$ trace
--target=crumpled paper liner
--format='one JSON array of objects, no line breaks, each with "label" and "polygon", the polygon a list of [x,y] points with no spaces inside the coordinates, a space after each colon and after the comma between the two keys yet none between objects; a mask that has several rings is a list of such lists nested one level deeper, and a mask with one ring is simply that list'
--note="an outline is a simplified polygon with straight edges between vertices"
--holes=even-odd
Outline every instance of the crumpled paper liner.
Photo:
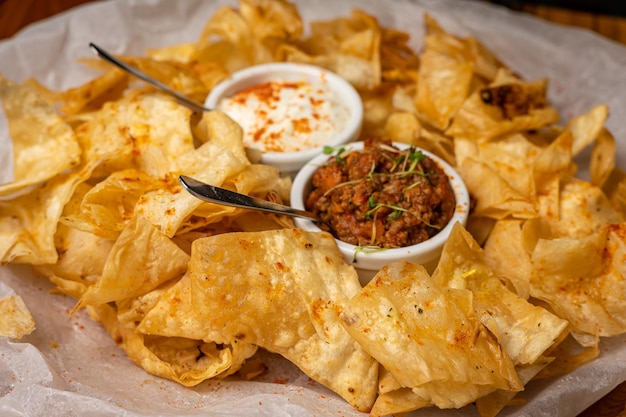
[{"label": "crumpled paper liner", "polygon": [[[0,296],[17,293],[23,298],[36,320],[37,331],[17,342],[0,337],[0,415],[8,417],[27,416],[195,416],[362,416],[335,394],[311,380],[290,363],[275,355],[263,353],[269,371],[254,381],[208,381],[192,389],[154,377],[133,364],[113,342],[101,326],[93,322],[83,311],[69,317],[75,301],[67,297],[48,293],[52,286],[28,266],[0,266]],[[599,103],[607,103],[612,111],[607,125],[618,141],[618,167],[626,167],[626,89],[626,48],[587,31],[557,26],[489,4],[459,0],[348,0],[300,0],[297,5],[305,20],[324,20],[348,15],[357,7],[376,15],[382,25],[407,31],[412,35],[411,47],[421,49],[424,11],[430,13],[448,30],[461,36],[474,35],[511,67],[528,79],[550,78],[549,98],[566,119],[581,113]],[[82,84],[97,75],[75,62],[76,58],[91,56],[90,41],[114,53],[143,54],[146,48],[195,41],[208,18],[223,4],[237,4],[221,0],[189,0],[176,2],[165,0],[109,0],[85,5],[27,28],[13,38],[0,42],[0,73],[18,82],[32,76],[48,87],[62,89]],[[560,378],[530,383],[524,393],[527,403],[524,407],[507,407],[498,416],[558,417],[575,416],[626,379],[626,336],[602,340],[600,358]],[[12,147],[6,132],[6,121],[0,116],[0,182],[11,177]],[[473,406],[457,410],[423,409],[411,415],[439,417],[479,416]],[[581,176],[586,176],[586,166],[581,163]]]}]

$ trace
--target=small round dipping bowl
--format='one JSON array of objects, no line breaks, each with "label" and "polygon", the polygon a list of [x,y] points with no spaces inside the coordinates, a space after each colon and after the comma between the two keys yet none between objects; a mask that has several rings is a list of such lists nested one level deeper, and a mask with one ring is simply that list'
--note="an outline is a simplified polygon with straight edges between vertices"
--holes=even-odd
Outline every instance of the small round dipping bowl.
[{"label": "small round dipping bowl", "polygon": [[323,68],[310,65],[294,63],[270,63],[249,67],[234,73],[231,77],[217,85],[210,93],[205,102],[205,106],[212,109],[219,109],[222,100],[233,96],[243,90],[270,82],[304,81],[316,85],[322,85],[332,91],[337,99],[349,112],[349,116],[344,128],[338,131],[323,145],[313,148],[298,151],[286,152],[267,151],[261,153],[260,163],[276,167],[284,174],[292,175],[315,156],[321,153],[323,146],[340,146],[357,139],[360,134],[363,116],[363,105],[359,94],[351,84],[334,73]]},{"label": "small round dipping bowl", "polygon": [[[371,279],[384,265],[403,260],[423,265],[429,272],[433,271],[440,257],[443,247],[449,236],[455,223],[466,225],[470,207],[470,201],[468,191],[459,174],[447,163],[437,156],[422,149],[423,153],[435,161],[448,176],[456,201],[456,207],[452,217],[448,224],[435,235],[426,241],[413,245],[399,248],[367,250],[358,250],[357,246],[335,239],[344,259],[355,267],[359,275],[362,285],[366,285]],[[291,206],[297,209],[304,209],[304,201],[312,189],[312,179],[314,172],[332,157],[328,155],[320,154],[307,163],[297,174],[294,179],[290,196]],[[298,228],[309,231],[321,231],[315,222],[304,219],[296,218],[295,223]],[[346,151],[363,151],[363,142],[355,142],[346,146]],[[400,143],[392,143],[396,148],[407,149],[408,145]]]}]

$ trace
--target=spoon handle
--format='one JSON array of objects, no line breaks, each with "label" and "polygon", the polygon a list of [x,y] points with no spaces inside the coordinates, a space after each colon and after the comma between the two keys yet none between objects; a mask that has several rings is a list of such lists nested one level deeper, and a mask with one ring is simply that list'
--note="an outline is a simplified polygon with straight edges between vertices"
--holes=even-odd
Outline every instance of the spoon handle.
[{"label": "spoon handle", "polygon": [[176,98],[179,103],[189,108],[195,112],[199,112],[210,111],[210,109],[204,107],[173,89],[135,68],[116,58],[98,46],[93,43],[90,43],[90,47],[96,52],[99,57],[138,78],[160,89]]},{"label": "spoon handle", "polygon": [[199,199],[213,203],[240,208],[253,209],[285,215],[304,218],[315,221],[320,221],[313,213],[306,211],[271,202],[204,183],[187,176],[181,175],[179,180],[183,187],[193,195]]}]

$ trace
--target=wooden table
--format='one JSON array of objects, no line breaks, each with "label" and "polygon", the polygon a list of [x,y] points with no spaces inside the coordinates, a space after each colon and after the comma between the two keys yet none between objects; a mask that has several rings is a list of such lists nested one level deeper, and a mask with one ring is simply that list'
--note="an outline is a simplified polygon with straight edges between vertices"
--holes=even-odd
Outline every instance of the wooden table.
[{"label": "wooden table", "polygon": [[[10,37],[23,27],[29,24],[84,3],[92,2],[96,0],[0,0],[0,40]],[[591,29],[612,40],[626,44],[626,19],[622,18],[594,14],[570,10],[528,4],[520,7],[520,11],[532,14],[555,23]],[[624,382],[603,398],[577,417],[626,417],[626,382]]]}]

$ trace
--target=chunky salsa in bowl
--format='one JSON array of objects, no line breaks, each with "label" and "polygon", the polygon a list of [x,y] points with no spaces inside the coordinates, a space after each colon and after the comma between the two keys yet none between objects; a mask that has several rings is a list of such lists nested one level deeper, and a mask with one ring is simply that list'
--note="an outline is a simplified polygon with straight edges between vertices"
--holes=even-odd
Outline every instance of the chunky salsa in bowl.
[{"label": "chunky salsa in bowl", "polygon": [[292,189],[291,200],[293,206],[311,211],[321,219],[318,223],[297,219],[297,226],[309,230],[321,230],[333,234],[347,261],[353,263],[357,269],[376,272],[385,264],[402,259],[422,264],[428,268],[436,261],[454,223],[459,222],[465,225],[469,209],[469,197],[465,186],[457,172],[444,161],[430,153],[412,146],[374,139],[368,139],[342,147],[326,150],[326,154],[317,157],[303,168],[295,177]]}]

